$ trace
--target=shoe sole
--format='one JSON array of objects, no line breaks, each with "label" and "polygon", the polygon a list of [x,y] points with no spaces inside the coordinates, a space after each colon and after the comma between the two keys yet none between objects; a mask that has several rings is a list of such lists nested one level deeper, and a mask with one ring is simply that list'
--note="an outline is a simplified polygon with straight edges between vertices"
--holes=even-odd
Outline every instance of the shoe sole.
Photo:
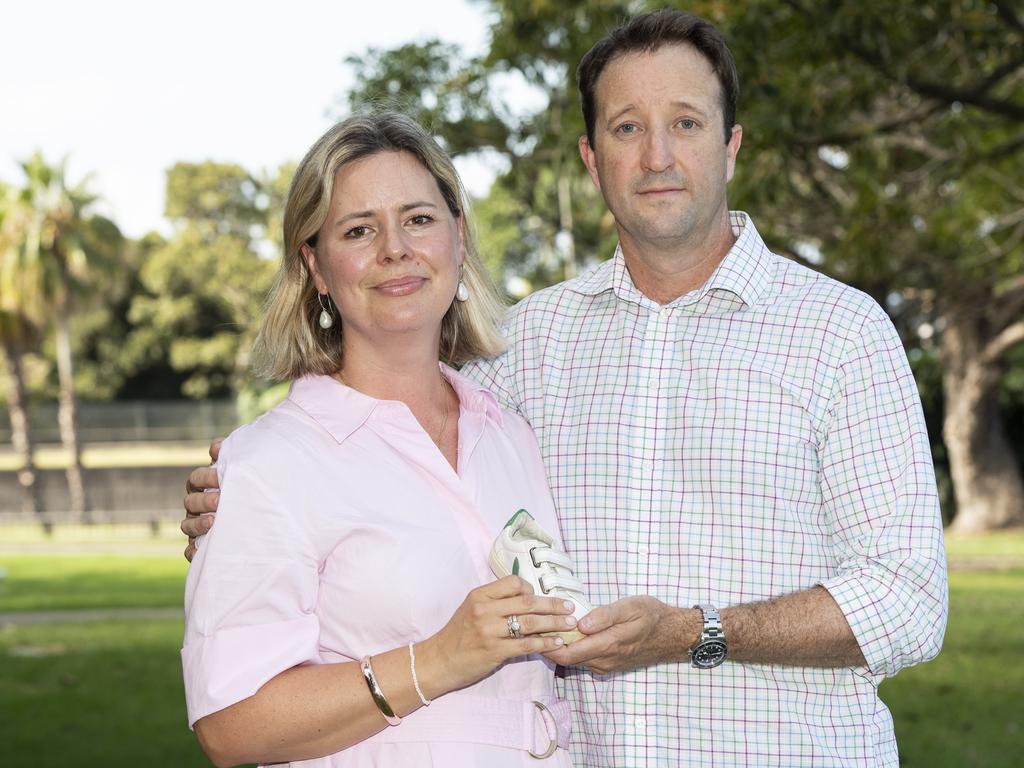
[{"label": "shoe sole", "polygon": [[[581,640],[586,636],[578,630],[577,629],[562,631],[538,633],[541,636],[549,637],[554,636],[561,637],[566,645]],[[492,550],[489,559],[489,563],[492,570],[495,574],[500,574],[500,577],[508,576],[513,574],[501,561],[496,559]]]}]

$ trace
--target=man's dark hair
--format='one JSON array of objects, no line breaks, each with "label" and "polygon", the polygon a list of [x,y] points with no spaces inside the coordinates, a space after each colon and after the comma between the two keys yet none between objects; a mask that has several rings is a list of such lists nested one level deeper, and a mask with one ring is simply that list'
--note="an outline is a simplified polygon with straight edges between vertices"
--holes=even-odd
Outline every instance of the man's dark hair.
[{"label": "man's dark hair", "polygon": [[666,45],[690,45],[705,57],[711,65],[719,81],[726,144],[730,140],[732,127],[735,123],[736,107],[739,91],[739,82],[734,60],[720,32],[706,20],[688,13],[666,9],[636,16],[614,30],[599,41],[583,56],[577,70],[577,78],[588,142],[594,147],[594,130],[596,115],[595,91],[599,77],[609,63],[619,56],[630,53],[652,53]]}]

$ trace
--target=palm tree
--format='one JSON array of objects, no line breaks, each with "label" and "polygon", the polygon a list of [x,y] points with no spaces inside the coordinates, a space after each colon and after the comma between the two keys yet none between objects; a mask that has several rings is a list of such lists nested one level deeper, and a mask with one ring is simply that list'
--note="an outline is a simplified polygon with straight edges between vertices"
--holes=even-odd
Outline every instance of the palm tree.
[{"label": "palm tree", "polygon": [[10,199],[8,214],[17,224],[18,239],[14,243],[15,254],[12,258],[18,265],[26,313],[52,319],[55,335],[59,388],[59,420],[61,439],[68,457],[67,476],[71,512],[80,522],[91,522],[81,463],[81,448],[78,429],[71,343],[71,321],[76,293],[80,293],[92,271],[109,264],[113,247],[120,239],[120,233],[110,221],[89,212],[97,197],[88,192],[86,180],[73,187],[66,182],[65,160],[51,166],[37,152],[20,164],[25,177],[24,185]]},{"label": "palm tree", "polygon": [[20,269],[18,244],[21,229],[18,217],[25,211],[14,204],[14,189],[0,184],[0,360],[6,371],[6,398],[12,430],[12,443],[19,460],[18,480],[22,490],[22,512],[38,516],[42,511],[42,507],[34,462],[34,449],[30,418],[26,403],[26,389],[21,357],[39,338],[39,327],[27,313],[40,302],[32,301],[25,291],[25,273]]},{"label": "palm tree", "polygon": [[22,490],[22,513],[35,516],[43,512],[34,461],[34,447],[29,416],[26,404],[26,390],[22,365],[22,354],[36,333],[23,318],[12,313],[0,310],[0,359],[7,371],[6,397],[12,432],[12,444],[19,459],[18,480]]}]

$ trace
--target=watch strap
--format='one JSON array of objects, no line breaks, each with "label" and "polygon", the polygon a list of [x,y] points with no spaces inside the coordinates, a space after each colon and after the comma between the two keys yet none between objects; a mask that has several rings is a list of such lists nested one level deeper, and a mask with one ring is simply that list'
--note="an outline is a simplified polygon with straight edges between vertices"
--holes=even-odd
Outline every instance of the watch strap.
[{"label": "watch strap", "polygon": [[703,625],[700,642],[713,639],[724,640],[724,631],[721,619],[720,613],[717,608],[711,605],[695,605],[693,607],[702,611],[703,617]]}]

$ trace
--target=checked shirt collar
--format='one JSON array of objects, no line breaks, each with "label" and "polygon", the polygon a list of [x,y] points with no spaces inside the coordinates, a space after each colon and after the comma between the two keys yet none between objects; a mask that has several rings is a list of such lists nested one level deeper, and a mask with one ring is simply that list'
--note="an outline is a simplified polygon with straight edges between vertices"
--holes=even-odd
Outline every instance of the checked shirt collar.
[{"label": "checked shirt collar", "polygon": [[[708,280],[700,287],[677,298],[665,306],[672,308],[683,308],[700,313],[708,311],[712,298],[727,294],[735,297],[747,307],[756,305],[771,284],[773,255],[761,238],[749,216],[742,211],[730,211],[730,223],[736,241]],[[620,244],[611,259],[589,270],[566,286],[579,293],[592,296],[611,290],[620,300],[655,309],[660,306],[637,289],[627,270]]]}]

